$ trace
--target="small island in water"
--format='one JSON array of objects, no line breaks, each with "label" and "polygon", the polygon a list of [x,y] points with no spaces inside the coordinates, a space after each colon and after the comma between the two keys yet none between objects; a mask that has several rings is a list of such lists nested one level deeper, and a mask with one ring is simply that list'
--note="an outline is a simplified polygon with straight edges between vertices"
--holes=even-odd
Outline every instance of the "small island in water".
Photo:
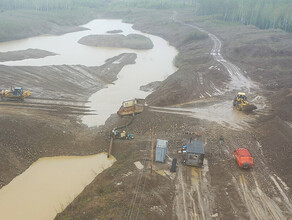
[{"label": "small island in water", "polygon": [[153,48],[153,44],[151,40],[148,38],[142,35],[134,34],[130,34],[126,36],[124,35],[118,34],[114,34],[116,35],[89,35],[82,38],[78,41],[78,43],[89,46],[106,47],[126,48],[133,49],[144,50]]},{"label": "small island in water", "polygon": [[30,49],[14,51],[2,52],[0,52],[0,62],[13,61],[29,59],[34,59],[43,58],[49,56],[54,56],[58,54],[47,51],[38,49],[31,49],[30,47]]}]

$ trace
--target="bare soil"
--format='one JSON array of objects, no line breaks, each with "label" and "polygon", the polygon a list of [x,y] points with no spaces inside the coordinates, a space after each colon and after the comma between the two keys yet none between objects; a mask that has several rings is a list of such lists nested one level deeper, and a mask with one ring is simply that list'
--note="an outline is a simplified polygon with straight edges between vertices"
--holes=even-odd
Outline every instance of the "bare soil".
[{"label": "bare soil", "polygon": [[112,31],[107,31],[107,33],[115,34],[124,32],[121,30],[110,30]]},{"label": "bare soil", "polygon": [[147,92],[156,90],[161,84],[161,81],[155,81],[153,82],[152,82],[146,85],[141,86],[140,89],[140,90],[145,91]]},{"label": "bare soil", "polygon": [[82,38],[78,41],[78,43],[90,46],[105,47],[111,47],[124,48],[135,49],[144,50],[153,48],[153,44],[151,40],[148,38],[142,35],[136,34],[130,34],[126,36],[120,34],[116,34],[114,35],[92,35],[86,36]]},{"label": "bare soil", "polygon": [[49,56],[53,56],[57,55],[57,54],[47,51],[36,49],[28,49],[26,50],[18,51],[0,52],[0,62],[11,61],[21,60],[28,59],[32,59],[43,58]]},{"label": "bare soil", "polygon": [[[253,27],[227,24],[217,25],[212,21],[195,18],[190,10],[178,11],[178,19],[184,22],[200,26],[219,37],[223,43],[222,52],[224,57],[240,67],[260,87],[252,93],[266,98],[266,107],[250,116],[256,119],[239,129],[182,114],[178,115],[153,111],[153,106],[165,106],[198,101],[203,94],[205,104],[216,103],[230,99],[230,104],[234,91],[221,95],[216,94],[218,88],[223,90],[229,80],[226,70],[211,57],[212,40],[202,37],[189,41],[196,31],[171,19],[173,11],[132,10],[120,15],[126,15],[125,20],[134,23],[134,27],[142,31],[163,37],[178,49],[180,53],[175,60],[178,71],[163,81],[147,99],[149,105],[144,112],[136,116],[127,130],[135,135],[135,140],[115,140],[112,153],[118,160],[113,166],[101,174],[61,213],[55,219],[288,219],[292,218],[291,191],[292,184],[291,143],[292,132],[291,97],[291,35],[277,30],[259,30]],[[23,86],[32,90],[35,97],[52,102],[49,110],[44,107],[27,108],[20,105],[46,105],[33,99],[20,103],[5,103],[1,104],[0,131],[0,180],[2,186],[7,184],[37,159],[44,156],[67,155],[88,155],[108,150],[110,130],[115,127],[126,124],[131,118],[120,118],[114,114],[109,118],[104,126],[89,129],[78,122],[78,115],[90,114],[83,106],[90,94],[113,82],[123,65],[135,62],[135,54],[121,54],[125,61],[119,65],[113,63],[120,56],[109,59],[104,66],[98,67],[73,66],[17,67],[0,66],[0,73],[3,78],[0,86],[9,85],[20,79]],[[205,145],[205,162],[202,168],[189,167],[183,166],[177,148],[183,146],[190,138],[202,140]],[[156,138],[169,140],[168,156],[165,163],[154,163],[152,176],[150,174],[151,130],[154,126]],[[255,158],[255,167],[249,171],[238,168],[233,156],[233,151],[238,147],[246,147]],[[173,157],[178,159],[177,173],[169,173]],[[145,168],[140,170],[133,164],[139,160]],[[220,136],[224,137],[223,143],[219,142]]]}]

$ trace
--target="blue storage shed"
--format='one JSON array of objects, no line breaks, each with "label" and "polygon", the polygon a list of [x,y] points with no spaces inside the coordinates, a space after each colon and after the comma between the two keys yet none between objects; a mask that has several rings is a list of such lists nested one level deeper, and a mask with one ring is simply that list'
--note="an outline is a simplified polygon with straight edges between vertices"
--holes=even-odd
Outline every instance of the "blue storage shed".
[{"label": "blue storage shed", "polygon": [[166,155],[167,153],[168,141],[166,140],[157,139],[155,154],[155,162],[164,162],[165,160]]}]

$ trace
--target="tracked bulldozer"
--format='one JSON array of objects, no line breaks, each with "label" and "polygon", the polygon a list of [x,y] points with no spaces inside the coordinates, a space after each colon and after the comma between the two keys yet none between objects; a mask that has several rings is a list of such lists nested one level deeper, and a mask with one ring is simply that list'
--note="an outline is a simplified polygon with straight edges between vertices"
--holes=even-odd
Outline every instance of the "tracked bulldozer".
[{"label": "tracked bulldozer", "polygon": [[241,111],[250,112],[257,108],[255,105],[251,104],[248,103],[247,99],[246,94],[242,92],[238,92],[237,96],[233,99],[233,105],[237,110]]},{"label": "tracked bulldozer", "polygon": [[23,100],[29,96],[30,96],[30,90],[25,91],[20,87],[10,87],[12,88],[8,89],[1,90],[0,96],[2,100]]}]

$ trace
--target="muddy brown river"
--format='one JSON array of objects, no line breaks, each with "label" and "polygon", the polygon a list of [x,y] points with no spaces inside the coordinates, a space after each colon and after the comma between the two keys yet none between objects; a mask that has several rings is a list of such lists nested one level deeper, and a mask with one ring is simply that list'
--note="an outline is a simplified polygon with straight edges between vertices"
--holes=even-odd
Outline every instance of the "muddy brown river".
[{"label": "muddy brown river", "polygon": [[[123,68],[114,84],[93,94],[90,98],[89,106],[96,112],[96,116],[83,117],[82,121],[89,126],[95,126],[102,125],[109,116],[117,111],[122,102],[127,99],[136,98],[145,98],[149,93],[140,90],[140,86],[147,84],[151,82],[164,80],[176,70],[173,64],[173,59],[177,54],[177,50],[169,45],[166,41],[159,37],[142,33],[133,29],[131,24],[122,23],[121,20],[94,20],[83,26],[89,30],[86,30],[67,34],[59,36],[41,36],[20,40],[0,43],[0,52],[27,50],[28,48],[46,50],[59,55],[36,59],[27,59],[16,61],[0,62],[1,65],[20,66],[34,66],[61,65],[65,64],[70,65],[101,66],[109,58],[125,53],[137,53],[136,64],[130,65]],[[53,219],[57,213],[65,209],[84,188],[87,185],[101,172],[109,167],[115,162],[115,158],[107,159],[106,154],[99,154],[97,155],[82,157],[64,157],[42,158],[33,164],[23,173],[15,178],[7,185],[0,190],[0,219],[11,220],[16,220],[20,219],[24,220]],[[136,50],[121,48],[112,48],[85,46],[78,43],[78,40],[85,36],[93,34],[107,34],[105,32],[117,29],[122,30],[124,35],[133,33],[143,35],[151,39],[154,45],[153,49],[147,50]]]},{"label": "muddy brown river", "polygon": [[[162,81],[177,70],[173,64],[173,60],[178,53],[178,51],[162,38],[152,35],[143,33],[132,28],[132,24],[128,24],[124,23],[120,20],[110,20],[98,19],[90,22],[82,27],[88,28],[88,30],[70,33],[60,36],[41,36],[15,41],[0,43],[0,52],[24,50],[31,48],[45,50],[59,55],[36,59],[27,59],[18,61],[0,62],[0,64],[15,66],[33,66],[60,65],[64,64],[71,65],[99,66],[105,63],[106,59],[125,53],[137,53],[136,64],[125,66],[118,75],[118,80],[108,87],[97,92],[90,97],[88,105],[96,115],[84,116],[81,121],[90,127],[102,125],[110,115],[116,112],[119,108],[124,100],[136,98],[144,98],[151,92],[145,92],[140,90],[140,86],[145,85],[154,81]],[[154,47],[149,50],[137,50],[122,48],[96,47],[79,44],[78,40],[85,36],[95,34],[107,34],[107,31],[116,30],[122,30],[122,35],[135,34],[139,34],[148,37],[153,43]]]}]

